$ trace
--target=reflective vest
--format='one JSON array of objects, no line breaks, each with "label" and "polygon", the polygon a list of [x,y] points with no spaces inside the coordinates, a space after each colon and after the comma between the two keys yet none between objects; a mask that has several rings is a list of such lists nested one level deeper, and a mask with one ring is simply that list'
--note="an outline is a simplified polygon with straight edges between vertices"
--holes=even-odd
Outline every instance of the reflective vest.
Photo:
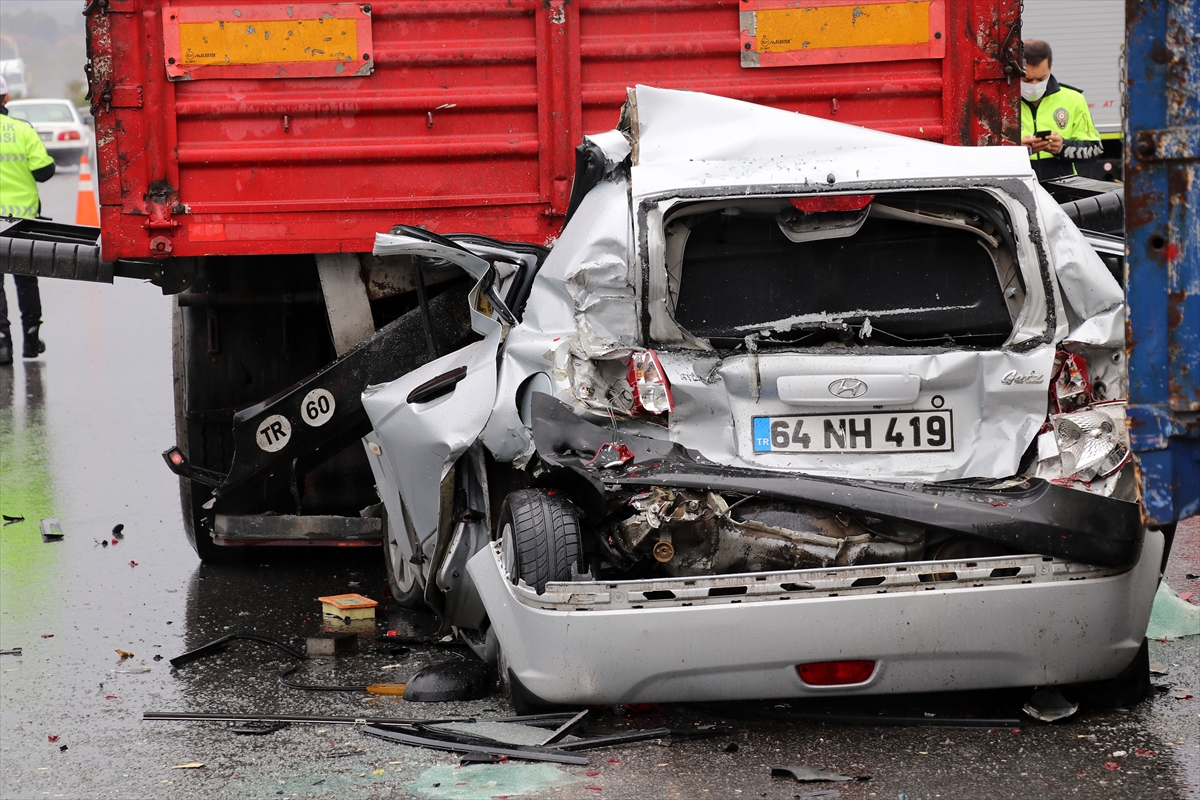
[{"label": "reflective vest", "polygon": [[39,203],[38,193],[32,171],[43,168],[54,162],[36,132],[27,122],[0,113],[0,215],[36,219]]},{"label": "reflective vest", "polygon": [[[1093,159],[1103,152],[1100,135],[1095,127],[1084,94],[1059,82],[1050,75],[1047,90],[1035,109],[1028,101],[1021,100],[1022,137],[1029,136],[1039,131],[1057,132],[1064,140],[1064,147],[1057,158],[1069,161]],[[1032,161],[1048,160],[1057,157],[1048,150],[1030,155]]]}]

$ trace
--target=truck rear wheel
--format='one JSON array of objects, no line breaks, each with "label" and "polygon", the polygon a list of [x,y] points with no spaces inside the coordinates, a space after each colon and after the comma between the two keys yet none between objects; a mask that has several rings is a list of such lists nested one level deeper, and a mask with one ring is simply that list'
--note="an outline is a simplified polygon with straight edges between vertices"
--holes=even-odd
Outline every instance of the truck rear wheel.
[{"label": "truck rear wheel", "polygon": [[[185,534],[190,544],[202,561],[215,561],[230,557],[227,549],[219,547],[212,539],[205,521],[206,515],[203,506],[210,493],[206,488],[185,477],[179,477],[181,513]],[[172,358],[173,362],[176,444],[190,461],[189,445],[193,432],[186,411],[186,362],[182,313],[176,297],[172,316],[173,338]]]}]

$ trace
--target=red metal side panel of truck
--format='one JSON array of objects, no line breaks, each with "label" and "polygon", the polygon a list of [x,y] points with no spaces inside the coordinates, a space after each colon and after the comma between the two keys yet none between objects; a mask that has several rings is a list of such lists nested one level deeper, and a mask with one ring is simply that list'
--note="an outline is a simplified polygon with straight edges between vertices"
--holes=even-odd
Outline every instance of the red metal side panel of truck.
[{"label": "red metal side panel of truck", "polygon": [[[1017,46],[1018,0],[808,0],[803,4],[764,0],[374,0],[357,3],[286,3],[273,0],[97,0],[89,14],[90,79],[96,124],[104,258],[370,251],[374,234],[402,222],[445,232],[467,230],[540,243],[557,234],[566,210],[574,168],[574,149],[583,134],[614,128],[627,87],[637,83],[710,92],[949,144],[999,144],[1018,140],[1017,81],[1005,73]],[[803,41],[803,13],[823,14],[822,41]],[[865,26],[866,20],[915,20]]]}]

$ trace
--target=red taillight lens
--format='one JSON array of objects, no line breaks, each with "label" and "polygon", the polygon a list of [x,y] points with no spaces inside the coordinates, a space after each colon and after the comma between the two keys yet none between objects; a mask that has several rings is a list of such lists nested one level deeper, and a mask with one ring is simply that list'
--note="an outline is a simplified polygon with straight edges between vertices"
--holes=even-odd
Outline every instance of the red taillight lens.
[{"label": "red taillight lens", "polygon": [[796,668],[800,678],[807,684],[817,686],[831,686],[857,684],[866,681],[874,671],[876,662],[868,660],[817,662],[799,665]]},{"label": "red taillight lens", "polygon": [[80,140],[81,138],[80,134],[76,131],[63,131],[58,134],[57,138],[59,141]]},{"label": "red taillight lens", "polygon": [[655,352],[651,350],[642,350],[633,352],[630,358],[627,379],[633,393],[633,413],[662,414],[673,411],[673,400],[668,379]]}]

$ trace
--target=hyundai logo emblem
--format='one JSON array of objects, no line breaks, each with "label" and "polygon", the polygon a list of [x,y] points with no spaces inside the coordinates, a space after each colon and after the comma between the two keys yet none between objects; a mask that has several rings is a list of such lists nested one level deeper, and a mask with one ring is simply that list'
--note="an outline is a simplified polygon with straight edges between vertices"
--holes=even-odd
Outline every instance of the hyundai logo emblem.
[{"label": "hyundai logo emblem", "polygon": [[827,390],[835,397],[843,399],[851,399],[861,397],[867,392],[868,388],[867,384],[861,380],[853,378],[841,378],[830,383]]}]

